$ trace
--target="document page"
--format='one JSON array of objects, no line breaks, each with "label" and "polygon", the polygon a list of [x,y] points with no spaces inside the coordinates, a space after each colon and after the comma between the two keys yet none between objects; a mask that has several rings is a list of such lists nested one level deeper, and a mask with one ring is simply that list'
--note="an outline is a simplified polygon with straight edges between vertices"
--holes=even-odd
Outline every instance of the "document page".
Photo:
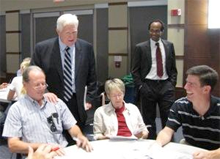
[{"label": "document page", "polygon": [[123,136],[110,136],[110,140],[137,140],[138,138],[134,136],[127,137]]}]

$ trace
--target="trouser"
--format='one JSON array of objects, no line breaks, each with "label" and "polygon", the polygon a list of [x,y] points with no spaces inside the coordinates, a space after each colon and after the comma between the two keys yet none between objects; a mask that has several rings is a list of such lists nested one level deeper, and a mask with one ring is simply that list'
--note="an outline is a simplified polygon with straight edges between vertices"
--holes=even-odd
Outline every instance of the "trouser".
[{"label": "trouser", "polygon": [[[69,109],[73,115],[76,120],[77,120],[77,124],[81,130],[82,132],[85,126],[85,122],[83,122],[80,120],[80,116],[78,110],[77,101],[76,94],[73,94],[72,98],[67,102],[66,103]],[[75,142],[72,138],[68,132],[69,131],[64,130],[64,134],[68,142],[68,146],[75,144]]]},{"label": "trouser", "polygon": [[140,91],[141,106],[140,107],[142,113],[143,119],[145,123],[148,128],[149,134],[149,139],[156,139],[157,134],[156,133],[156,125],[155,121],[156,117],[156,108],[158,104],[161,120],[162,128],[166,125],[167,117],[168,119],[169,110],[173,103],[175,99],[175,88],[170,81],[166,80],[145,80]]}]

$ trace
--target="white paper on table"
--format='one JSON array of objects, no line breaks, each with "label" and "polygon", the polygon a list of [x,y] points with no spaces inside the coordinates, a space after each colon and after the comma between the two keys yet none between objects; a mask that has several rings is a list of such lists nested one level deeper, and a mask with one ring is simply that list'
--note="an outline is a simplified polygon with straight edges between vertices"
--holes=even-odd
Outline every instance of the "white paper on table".
[{"label": "white paper on table", "polygon": [[164,158],[175,159],[193,159],[192,155],[182,153],[173,151],[165,150],[163,149],[161,152],[160,150],[158,154],[158,152],[150,155],[149,156],[154,159],[160,159]]},{"label": "white paper on table", "polygon": [[138,138],[134,136],[127,137],[123,136],[109,136],[110,140],[137,140]]},{"label": "white paper on table", "polygon": [[150,146],[148,150],[149,150],[146,155],[147,155],[154,159],[160,159],[164,158],[175,159],[191,159],[193,158],[191,154],[182,153],[178,152],[163,148],[159,146],[156,145],[158,144],[154,144]]}]

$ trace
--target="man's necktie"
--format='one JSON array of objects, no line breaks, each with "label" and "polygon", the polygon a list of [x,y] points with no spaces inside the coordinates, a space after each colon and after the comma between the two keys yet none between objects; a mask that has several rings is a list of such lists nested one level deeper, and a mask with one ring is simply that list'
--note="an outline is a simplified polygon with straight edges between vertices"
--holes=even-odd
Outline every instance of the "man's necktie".
[{"label": "man's necktie", "polygon": [[161,78],[163,75],[163,69],[162,56],[161,51],[159,45],[159,43],[156,43],[157,48],[156,49],[156,56],[157,70],[157,75]]},{"label": "man's necktie", "polygon": [[69,49],[71,48],[67,47],[65,49],[64,64],[64,74],[63,72],[64,78],[64,99],[66,102],[69,101],[70,97],[71,98],[73,94],[73,86],[72,71],[72,63],[71,56],[69,52]]}]

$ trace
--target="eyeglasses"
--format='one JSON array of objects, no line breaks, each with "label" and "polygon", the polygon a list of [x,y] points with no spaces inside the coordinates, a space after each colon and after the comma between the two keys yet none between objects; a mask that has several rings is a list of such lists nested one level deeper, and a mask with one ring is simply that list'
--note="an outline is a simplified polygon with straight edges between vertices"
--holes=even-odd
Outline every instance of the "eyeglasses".
[{"label": "eyeglasses", "polygon": [[46,83],[39,83],[34,86],[32,87],[36,90],[40,90],[43,86],[43,88],[47,88],[48,86],[48,84]]},{"label": "eyeglasses", "polygon": [[114,95],[110,95],[110,97],[115,98],[122,98],[123,96],[123,94],[116,94]]},{"label": "eyeglasses", "polygon": [[56,118],[57,119],[57,123],[58,123],[58,113],[53,113],[52,115],[47,118],[47,122],[51,125],[50,128],[50,129],[52,132],[56,132],[57,130],[56,126],[54,122],[53,118]]}]

